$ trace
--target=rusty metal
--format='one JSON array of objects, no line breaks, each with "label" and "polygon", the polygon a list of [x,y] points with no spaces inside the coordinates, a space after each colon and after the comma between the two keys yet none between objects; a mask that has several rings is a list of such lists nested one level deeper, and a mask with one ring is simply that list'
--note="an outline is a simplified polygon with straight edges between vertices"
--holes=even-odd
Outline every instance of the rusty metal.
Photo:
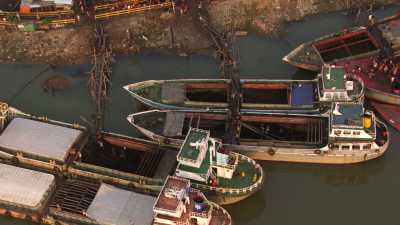
[{"label": "rusty metal", "polygon": [[64,211],[79,214],[83,214],[89,208],[90,204],[93,200],[100,186],[99,183],[90,182],[82,180],[68,179],[61,183],[57,189],[54,198],[50,204],[50,208],[53,208],[59,211]]}]

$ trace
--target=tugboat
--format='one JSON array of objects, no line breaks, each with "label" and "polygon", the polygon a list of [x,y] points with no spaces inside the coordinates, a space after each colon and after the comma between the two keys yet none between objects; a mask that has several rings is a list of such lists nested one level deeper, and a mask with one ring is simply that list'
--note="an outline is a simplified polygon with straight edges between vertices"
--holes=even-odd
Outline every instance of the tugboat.
[{"label": "tugboat", "polygon": [[[333,104],[328,112],[318,115],[294,114],[269,114],[241,113],[239,120],[239,129],[238,144],[224,144],[224,149],[241,153],[254,159],[279,161],[313,163],[340,164],[358,163],[379,157],[387,150],[389,143],[389,136],[387,127],[371,111],[364,109],[362,103],[352,103],[341,102]],[[144,135],[157,142],[172,146],[181,146],[185,137],[192,127],[209,130],[212,137],[224,139],[226,125],[229,121],[228,115],[223,113],[176,110],[152,110],[128,115],[128,121]]]},{"label": "tugboat", "polygon": [[257,191],[262,186],[264,177],[263,170],[260,165],[248,157],[231,151],[225,150],[220,141],[210,137],[210,132],[194,128],[190,128],[177,156],[178,164],[175,174],[176,176],[191,179],[193,187],[200,190],[208,196],[211,200],[220,204],[231,204],[242,200],[248,197]]},{"label": "tugboat", "polygon": [[230,216],[226,211],[226,210],[212,202],[207,200],[203,193],[197,190],[192,188],[189,180],[176,177],[170,176],[166,181],[162,190],[161,191],[153,208],[154,214],[154,225],[159,225],[182,224],[187,225],[191,224],[208,225],[231,225],[232,221]]},{"label": "tugboat", "polygon": [[[241,105],[241,112],[264,112],[319,113],[322,106],[333,101],[358,101],[362,98],[364,91],[362,82],[356,77],[346,75],[343,68],[338,66],[331,66],[325,65],[322,73],[315,80],[267,80],[263,79],[251,80],[244,79],[240,81],[243,98]],[[231,94],[231,79],[178,79],[176,80],[153,80],[145,81],[124,86],[124,89],[128,91],[137,101],[149,107],[162,110],[168,109],[177,110],[203,110],[219,112],[224,112],[228,110],[229,106],[228,98]]]},{"label": "tugboat", "polygon": [[128,224],[151,225],[165,224],[166,218],[161,217],[172,213],[167,208],[157,207],[162,206],[170,207],[174,205],[181,206],[173,218],[183,224],[190,224],[189,220],[197,220],[206,225],[232,225],[231,217],[225,210],[214,203],[208,201],[201,192],[190,187],[190,181],[168,176],[163,187],[158,186],[162,191],[152,191],[131,186],[126,184],[114,185],[98,179],[94,176],[90,178],[77,176],[73,177],[64,176],[58,173],[43,172],[38,169],[20,167],[0,163],[0,180],[2,184],[0,188],[0,215],[42,224],[52,225],[56,224],[71,225],[102,225],[107,224],[124,225]]}]

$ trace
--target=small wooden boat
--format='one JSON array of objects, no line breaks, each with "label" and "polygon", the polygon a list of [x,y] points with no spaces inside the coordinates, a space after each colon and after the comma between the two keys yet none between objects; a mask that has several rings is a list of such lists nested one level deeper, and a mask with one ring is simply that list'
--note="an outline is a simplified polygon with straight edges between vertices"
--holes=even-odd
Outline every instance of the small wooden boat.
[{"label": "small wooden boat", "polygon": [[[321,107],[333,101],[357,101],[361,99],[364,93],[363,84],[358,78],[345,74],[344,69],[338,66],[330,66],[326,65],[322,73],[314,80],[267,80],[263,79],[255,80],[241,80],[242,99],[241,108],[241,112],[279,112],[302,113],[317,113],[321,111]],[[231,81],[227,79],[179,79],[175,80],[152,80],[131,84],[124,87],[137,101],[149,107],[157,109],[189,110],[226,111],[229,107],[228,103],[231,93]]]},{"label": "small wooden boat", "polygon": [[283,61],[295,66],[306,70],[319,71],[323,64],[334,64],[343,61],[349,61],[373,57],[380,55],[389,56],[393,54],[398,54],[397,51],[400,50],[400,40],[397,34],[400,14],[394,15],[377,22],[373,22],[367,27],[363,26],[347,29],[331,34],[326,35],[311,41],[302,44],[295,49],[283,58]]},{"label": "small wooden boat", "polygon": [[78,176],[70,177],[56,172],[42,171],[38,169],[28,168],[0,163],[0,180],[2,184],[0,188],[0,215],[33,222],[52,225],[56,224],[71,225],[96,225],[113,224],[117,225],[136,224],[159,225],[166,221],[178,221],[188,225],[190,220],[197,220],[206,225],[228,225],[233,224],[230,215],[221,207],[211,202],[199,191],[190,187],[190,180],[169,176],[162,187],[158,187],[162,191],[150,191],[125,184],[113,185],[95,177],[82,177]]},{"label": "small wooden boat", "polygon": [[[320,115],[292,114],[259,114],[253,113],[241,114],[239,119],[240,129],[238,140],[240,144],[224,144],[225,149],[241,153],[254,159],[280,161],[313,163],[344,164],[362,162],[379,157],[387,150],[389,143],[389,137],[386,125],[376,118],[373,112],[364,109],[361,103],[333,103],[332,109],[328,112]],[[180,146],[191,127],[210,130],[212,137],[222,139],[226,138],[226,125],[229,119],[227,114],[214,112],[201,112],[182,110],[153,110],[129,115],[128,120],[132,125],[149,138],[160,143],[172,146]]]},{"label": "small wooden boat", "polygon": [[[93,177],[117,185],[121,184],[136,187],[152,189],[153,186],[160,186],[167,176],[174,173],[178,165],[177,158],[179,147],[164,146],[147,140],[106,132],[97,133],[95,140],[90,140],[90,132],[77,124],[69,124],[28,115],[8,115],[2,119],[5,126],[0,132],[0,158],[11,163],[25,165],[35,168],[40,168],[47,171],[56,171],[60,173],[89,178]],[[261,166],[247,157],[234,155],[240,159],[235,165],[238,171],[248,171],[250,177],[255,179],[244,179],[240,177],[234,177],[245,182],[241,182],[242,186],[229,186],[231,183],[221,183],[221,185],[213,186],[207,182],[202,184],[192,183],[205,191],[208,198],[213,199],[219,204],[230,204],[241,200],[255,193],[263,183],[264,175]]]}]

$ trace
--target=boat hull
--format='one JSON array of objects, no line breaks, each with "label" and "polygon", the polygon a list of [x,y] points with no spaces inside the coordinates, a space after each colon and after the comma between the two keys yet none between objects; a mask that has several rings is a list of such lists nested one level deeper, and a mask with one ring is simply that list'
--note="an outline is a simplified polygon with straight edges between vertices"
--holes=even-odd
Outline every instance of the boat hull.
[{"label": "boat hull", "polygon": [[372,100],[378,101],[383,103],[395,105],[400,106],[400,95],[393,94],[386,92],[385,92],[371,88],[366,87],[366,97]]},{"label": "boat hull", "polygon": [[385,104],[380,102],[372,101],[370,103],[374,108],[386,122],[392,126],[397,130],[400,131],[400,117],[399,119],[400,106],[398,105]]}]

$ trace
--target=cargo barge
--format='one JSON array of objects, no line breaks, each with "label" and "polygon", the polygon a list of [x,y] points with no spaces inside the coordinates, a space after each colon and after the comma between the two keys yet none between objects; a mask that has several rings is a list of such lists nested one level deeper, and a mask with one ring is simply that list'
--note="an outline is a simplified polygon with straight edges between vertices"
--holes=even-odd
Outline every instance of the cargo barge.
[{"label": "cargo barge", "polygon": [[[0,215],[42,224],[55,225],[122,225],[135,224],[142,225],[171,224],[171,221],[180,221],[184,224],[190,224],[191,220],[206,225],[232,225],[231,217],[224,209],[209,201],[201,192],[190,187],[190,180],[168,176],[160,191],[150,191],[134,188],[128,185],[113,185],[93,177],[89,178],[77,176],[73,177],[63,176],[57,173],[52,173],[0,163],[0,180],[2,184],[0,188]],[[171,214],[171,205],[176,208],[175,213]]]},{"label": "cargo barge", "polygon": [[[67,124],[45,118],[40,118],[29,115],[7,114],[0,119],[5,125],[0,132],[0,159],[15,164],[28,166],[70,175],[90,178],[94,177],[118,185],[129,185],[135,187],[147,188],[151,189],[155,186],[160,186],[166,177],[174,173],[178,165],[177,158],[179,147],[171,147],[146,140],[105,132],[98,133],[93,141],[90,132],[77,124]],[[231,179],[243,181],[239,189],[235,186],[229,187],[230,183],[223,183],[226,185],[212,185],[206,182],[202,186],[196,185],[203,191],[207,191],[206,195],[210,200],[214,200],[218,204],[231,204],[251,195],[257,191],[263,183],[264,175],[261,166],[254,161],[244,156],[240,157],[236,153],[229,153],[239,159],[227,167],[234,166],[236,174],[246,170],[246,174],[253,179],[244,179],[240,176],[235,176]]]},{"label": "cargo barge", "polygon": [[[237,152],[248,156],[254,159],[265,160],[312,163],[343,164],[356,163],[371,160],[384,154],[389,144],[389,136],[387,127],[370,111],[365,109],[361,103],[342,103],[333,103],[330,111],[319,115],[293,114],[270,114],[242,113],[239,118],[240,130],[238,140],[240,144],[224,144],[225,149]],[[226,138],[226,129],[229,119],[227,113],[201,112],[182,110],[152,110],[133,114],[127,117],[130,123],[147,137],[155,141],[172,146],[181,146],[186,135],[192,127],[210,130],[212,137],[222,139]]]},{"label": "cargo barge", "polygon": [[[338,66],[330,66],[326,65],[316,80],[272,80],[258,79],[256,80],[244,79],[240,82],[242,93],[241,112],[257,112],[262,113],[267,112],[314,113],[318,113],[324,110],[324,106],[329,105],[333,101],[360,101],[364,94],[364,87],[362,81],[356,77],[346,74],[343,68]],[[151,80],[127,85],[123,88],[128,91],[130,95],[140,103],[152,108],[163,110],[169,109],[176,110],[201,110],[225,112],[229,107],[229,97],[232,93],[231,86],[231,80],[227,79],[178,79],[176,80]]]}]

